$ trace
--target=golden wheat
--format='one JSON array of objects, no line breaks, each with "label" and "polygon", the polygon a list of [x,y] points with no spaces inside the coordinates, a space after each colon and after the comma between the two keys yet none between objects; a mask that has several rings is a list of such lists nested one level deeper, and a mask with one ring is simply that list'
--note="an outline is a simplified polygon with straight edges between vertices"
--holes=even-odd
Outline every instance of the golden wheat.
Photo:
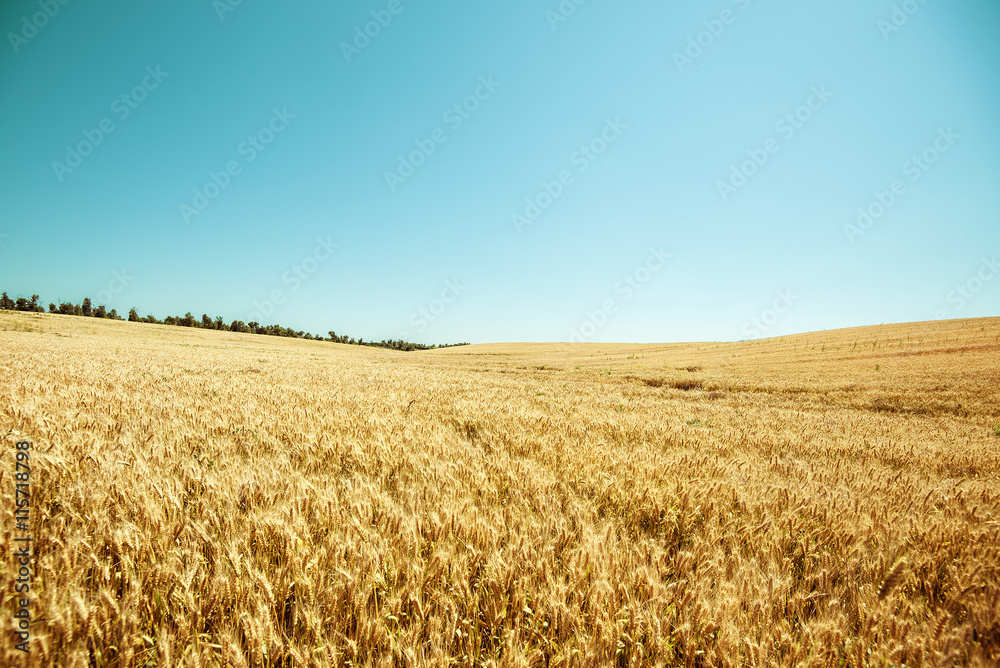
[{"label": "golden wheat", "polygon": [[[0,399],[7,436],[1,472],[5,555],[12,554],[14,441],[32,440],[32,532],[36,542],[31,655],[17,652],[14,632],[5,633],[0,662],[13,666],[772,666],[997,665],[1000,651],[1000,318],[840,330],[734,344],[610,345],[505,344],[405,353],[324,343],[51,315],[0,313]],[[2,578],[4,625],[15,608],[15,563],[5,558]]]}]

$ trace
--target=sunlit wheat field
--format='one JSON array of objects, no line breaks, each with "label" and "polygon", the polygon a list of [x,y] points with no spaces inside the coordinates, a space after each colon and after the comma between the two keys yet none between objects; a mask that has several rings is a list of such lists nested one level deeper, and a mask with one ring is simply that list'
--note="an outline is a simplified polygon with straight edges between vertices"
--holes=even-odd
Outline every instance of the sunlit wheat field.
[{"label": "sunlit wheat field", "polygon": [[[5,440],[0,478],[4,534],[2,666],[902,666],[996,665],[1000,660],[1000,319],[955,320],[819,332],[751,342],[670,344],[491,344],[408,353],[328,343],[46,314],[0,313],[0,402]],[[30,655],[15,650],[14,442],[31,440],[31,530],[34,540]]]}]

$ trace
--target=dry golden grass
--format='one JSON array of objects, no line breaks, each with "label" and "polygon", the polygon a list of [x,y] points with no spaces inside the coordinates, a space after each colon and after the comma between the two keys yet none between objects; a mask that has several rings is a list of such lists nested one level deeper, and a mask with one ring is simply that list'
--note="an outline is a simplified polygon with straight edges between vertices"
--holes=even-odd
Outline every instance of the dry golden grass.
[{"label": "dry golden grass", "polygon": [[[1000,318],[839,330],[738,344],[613,345],[486,345],[413,353],[61,316],[2,313],[0,317],[0,400],[4,425],[33,441],[33,532],[37,543],[32,654],[25,658],[5,632],[0,664],[42,666],[777,666],[998,665],[1000,655]],[[14,440],[8,432],[1,477],[5,555],[12,554]],[[14,561],[4,558],[2,611],[8,629],[13,609]]]}]

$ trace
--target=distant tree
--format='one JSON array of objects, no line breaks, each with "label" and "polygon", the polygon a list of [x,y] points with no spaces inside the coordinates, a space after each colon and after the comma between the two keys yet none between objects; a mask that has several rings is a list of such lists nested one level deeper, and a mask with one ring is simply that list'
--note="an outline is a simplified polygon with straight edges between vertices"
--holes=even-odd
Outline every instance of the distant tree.
[{"label": "distant tree", "polygon": [[[255,321],[245,322],[235,319],[228,326],[220,315],[213,320],[205,313],[197,320],[189,311],[183,316],[168,316],[161,322],[152,313],[142,318],[133,306],[128,312],[127,321],[202,328],[253,334],[336,342],[341,344],[367,346],[402,351],[425,350],[470,344],[464,343],[424,345],[407,342],[402,339],[396,340],[366,341],[362,338],[355,339],[346,335],[339,335],[333,330],[328,331],[329,339],[311,333],[282,326],[278,324],[262,325]],[[68,302],[48,303],[48,312],[53,313],[124,320],[115,309],[107,310],[105,305],[94,306],[89,296],[79,305]],[[0,296],[0,309],[33,312],[46,312],[39,302],[39,295],[33,295],[28,299],[20,297],[13,301],[5,291]]]}]

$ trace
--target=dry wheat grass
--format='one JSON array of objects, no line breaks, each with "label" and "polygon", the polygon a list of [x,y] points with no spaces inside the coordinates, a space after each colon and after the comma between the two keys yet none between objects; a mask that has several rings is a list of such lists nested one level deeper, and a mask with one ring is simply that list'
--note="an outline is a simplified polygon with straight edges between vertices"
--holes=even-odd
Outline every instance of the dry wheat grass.
[{"label": "dry wheat grass", "polygon": [[[322,343],[55,316],[2,313],[0,317],[0,396],[5,432],[14,429],[34,441],[34,525],[37,553],[32,654],[26,664],[5,634],[0,663],[14,666],[771,666],[996,665],[1000,658],[1000,437],[1000,319],[956,321],[825,332],[760,342],[650,346],[509,344],[405,354]],[[7,550],[12,542],[11,434],[0,479]],[[12,562],[0,572],[4,611],[13,610]]]}]

